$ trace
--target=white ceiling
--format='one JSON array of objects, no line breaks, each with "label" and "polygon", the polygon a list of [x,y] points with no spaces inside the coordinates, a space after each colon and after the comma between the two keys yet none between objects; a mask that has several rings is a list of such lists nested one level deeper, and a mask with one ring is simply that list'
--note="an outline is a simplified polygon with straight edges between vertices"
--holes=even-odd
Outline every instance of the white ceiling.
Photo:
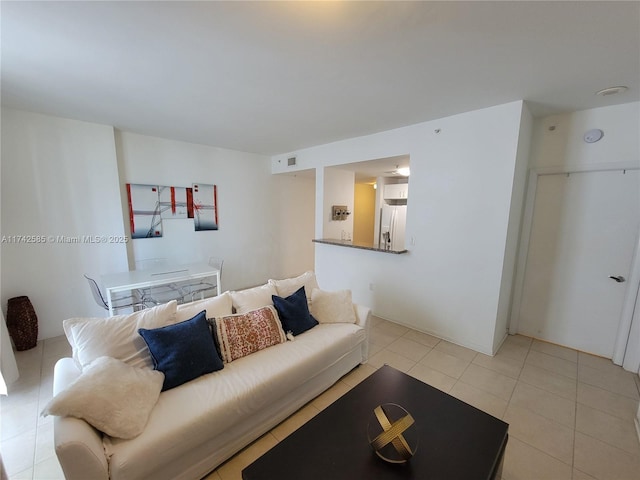
[{"label": "white ceiling", "polygon": [[[130,131],[251,152],[274,154],[394,128],[520,99],[528,100],[535,116],[640,100],[640,2],[619,2],[287,2],[1,2],[2,100],[4,106],[112,125]],[[593,92],[613,85],[628,85],[628,93],[602,98]]]},{"label": "white ceiling", "polygon": [[[348,169],[355,172],[355,183],[374,183],[378,177],[394,177],[400,179],[407,178],[397,174],[397,169],[402,168],[410,168],[410,157],[406,155],[391,157],[359,162],[348,164]],[[347,165],[343,165],[335,168],[345,169]]]}]

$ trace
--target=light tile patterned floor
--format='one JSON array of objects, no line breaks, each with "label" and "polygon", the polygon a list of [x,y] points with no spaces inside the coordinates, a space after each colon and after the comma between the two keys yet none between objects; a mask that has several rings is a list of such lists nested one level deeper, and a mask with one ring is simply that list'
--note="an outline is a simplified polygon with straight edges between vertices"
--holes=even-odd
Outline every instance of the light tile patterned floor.
[{"label": "light tile patterned floor", "polygon": [[[510,336],[494,358],[374,317],[370,361],[345,376],[333,387],[219,467],[205,478],[209,480],[238,480],[243,468],[284,438],[381,366],[386,363],[508,422],[510,438],[507,448],[503,473],[503,480],[609,480],[640,480],[640,447],[633,422],[640,398],[638,377],[603,359],[558,346],[520,336]],[[53,450],[52,420],[37,415],[51,396],[53,367],[57,359],[71,354],[64,336],[38,343],[37,348],[16,354],[22,377],[1,400],[1,451],[10,479],[59,479],[63,477]]]}]

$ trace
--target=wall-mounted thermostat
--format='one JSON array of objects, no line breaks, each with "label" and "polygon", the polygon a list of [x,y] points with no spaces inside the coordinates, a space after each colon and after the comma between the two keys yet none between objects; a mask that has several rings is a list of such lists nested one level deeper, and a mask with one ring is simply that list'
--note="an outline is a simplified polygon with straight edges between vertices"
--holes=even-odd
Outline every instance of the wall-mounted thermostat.
[{"label": "wall-mounted thermostat", "polygon": [[585,133],[583,138],[586,143],[594,143],[598,141],[604,136],[604,132],[602,130],[598,129],[591,129]]}]

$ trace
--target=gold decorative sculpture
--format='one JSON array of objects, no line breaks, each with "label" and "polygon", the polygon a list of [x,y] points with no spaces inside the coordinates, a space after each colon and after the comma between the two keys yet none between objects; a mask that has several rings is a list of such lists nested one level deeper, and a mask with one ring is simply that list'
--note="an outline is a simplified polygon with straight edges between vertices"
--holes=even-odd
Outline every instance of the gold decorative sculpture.
[{"label": "gold decorative sculpture", "polygon": [[392,463],[405,463],[414,455],[417,449],[417,435],[407,435],[410,431],[411,426],[415,432],[415,422],[411,414],[402,407],[395,404],[383,404],[374,409],[375,419],[369,422],[369,441],[376,454],[385,461]]}]

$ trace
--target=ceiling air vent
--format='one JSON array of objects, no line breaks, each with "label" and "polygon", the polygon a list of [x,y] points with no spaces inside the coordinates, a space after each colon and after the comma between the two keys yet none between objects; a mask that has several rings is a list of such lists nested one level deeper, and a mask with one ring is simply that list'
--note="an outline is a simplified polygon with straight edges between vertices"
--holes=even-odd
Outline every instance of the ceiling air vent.
[{"label": "ceiling air vent", "polygon": [[287,166],[295,166],[296,164],[296,157],[289,157],[287,161]]}]

